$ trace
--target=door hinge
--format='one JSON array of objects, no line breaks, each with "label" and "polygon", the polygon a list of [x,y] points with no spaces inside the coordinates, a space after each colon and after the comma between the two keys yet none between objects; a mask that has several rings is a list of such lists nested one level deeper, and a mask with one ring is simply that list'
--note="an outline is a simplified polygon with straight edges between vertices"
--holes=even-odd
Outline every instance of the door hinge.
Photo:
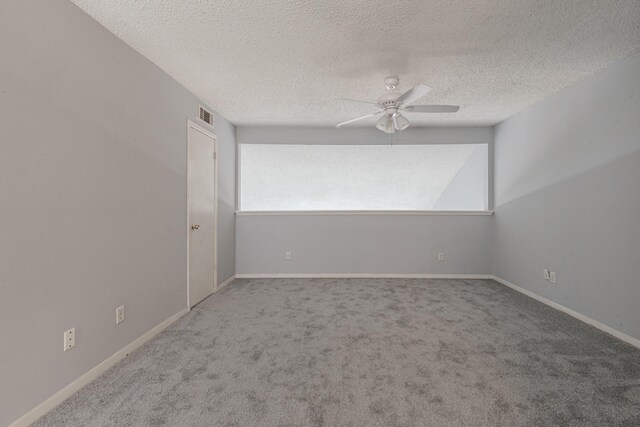
[{"label": "door hinge", "polygon": [[213,156],[213,158],[216,159],[216,154],[214,151]]}]

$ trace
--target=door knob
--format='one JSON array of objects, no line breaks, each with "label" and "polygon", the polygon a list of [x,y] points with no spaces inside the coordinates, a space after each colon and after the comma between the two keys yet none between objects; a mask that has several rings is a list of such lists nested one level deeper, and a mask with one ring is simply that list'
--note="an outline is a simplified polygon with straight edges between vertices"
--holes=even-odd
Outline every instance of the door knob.
[{"label": "door knob", "polygon": [[200,227],[200,225],[196,224],[194,224],[191,226],[192,230],[198,230]]}]

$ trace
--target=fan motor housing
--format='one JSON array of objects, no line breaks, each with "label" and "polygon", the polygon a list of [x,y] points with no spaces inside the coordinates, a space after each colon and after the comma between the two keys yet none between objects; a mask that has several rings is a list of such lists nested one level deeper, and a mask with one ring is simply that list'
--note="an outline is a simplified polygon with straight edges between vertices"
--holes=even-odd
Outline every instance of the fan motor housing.
[{"label": "fan motor housing", "polygon": [[384,94],[378,99],[378,103],[381,107],[385,108],[388,106],[393,106],[397,105],[397,99],[398,99],[400,95],[399,93],[395,93],[391,92],[393,93],[388,93]]},{"label": "fan motor housing", "polygon": [[401,94],[392,92],[391,93],[387,93],[381,96],[378,100],[378,106],[384,109],[386,114],[390,117],[397,113],[399,106],[397,100]]}]

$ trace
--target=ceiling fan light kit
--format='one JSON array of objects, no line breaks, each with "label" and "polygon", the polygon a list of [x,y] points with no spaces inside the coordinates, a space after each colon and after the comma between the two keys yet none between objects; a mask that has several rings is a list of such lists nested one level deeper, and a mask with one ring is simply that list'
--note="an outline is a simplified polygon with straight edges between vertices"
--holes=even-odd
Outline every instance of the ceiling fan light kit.
[{"label": "ceiling fan light kit", "polygon": [[424,84],[420,84],[409,90],[401,94],[395,90],[399,83],[398,77],[387,77],[384,81],[387,92],[380,97],[377,103],[342,98],[342,100],[374,104],[378,107],[378,111],[373,113],[343,122],[338,124],[337,127],[341,127],[370,117],[380,116],[376,124],[377,128],[386,133],[392,133],[406,129],[410,125],[409,121],[401,112],[422,113],[454,113],[459,110],[459,106],[443,105],[409,105],[428,93],[432,88]]},{"label": "ceiling fan light kit", "polygon": [[381,116],[376,125],[377,128],[382,131],[386,133],[393,133],[394,129],[392,121],[390,120],[388,116],[384,115],[382,116]]}]

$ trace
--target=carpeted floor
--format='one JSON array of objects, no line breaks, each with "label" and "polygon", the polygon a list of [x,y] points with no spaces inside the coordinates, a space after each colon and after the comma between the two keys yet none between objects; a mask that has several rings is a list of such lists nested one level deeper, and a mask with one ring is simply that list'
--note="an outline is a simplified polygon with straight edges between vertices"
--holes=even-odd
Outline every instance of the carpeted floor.
[{"label": "carpeted floor", "polygon": [[239,279],[206,301],[39,421],[37,426],[322,426],[405,426],[640,425],[640,350],[492,281],[472,280],[372,279]]}]

